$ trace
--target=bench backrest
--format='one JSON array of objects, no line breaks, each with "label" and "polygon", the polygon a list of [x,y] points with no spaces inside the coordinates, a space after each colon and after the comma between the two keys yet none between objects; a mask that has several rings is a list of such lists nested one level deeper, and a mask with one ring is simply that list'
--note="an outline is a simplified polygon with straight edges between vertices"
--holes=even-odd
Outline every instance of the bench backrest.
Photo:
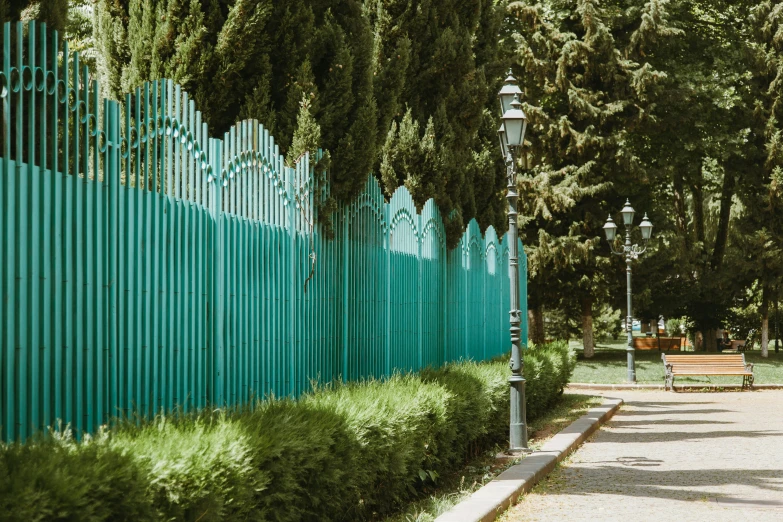
[{"label": "bench backrest", "polygon": [[691,368],[695,367],[704,368],[737,369],[745,369],[746,366],[744,354],[706,355],[672,355],[662,354],[662,358],[664,365],[671,365],[673,369],[680,368]]}]

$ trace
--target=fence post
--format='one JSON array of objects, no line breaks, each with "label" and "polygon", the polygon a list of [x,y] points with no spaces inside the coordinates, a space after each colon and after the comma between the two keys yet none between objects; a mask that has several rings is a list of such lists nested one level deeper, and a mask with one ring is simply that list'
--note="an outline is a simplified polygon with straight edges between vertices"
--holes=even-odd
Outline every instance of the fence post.
[{"label": "fence post", "polygon": [[445,364],[447,359],[447,348],[449,336],[448,331],[448,316],[449,312],[448,291],[448,249],[444,238],[441,248],[441,261],[440,265],[442,288],[442,303],[443,319],[441,339],[442,340],[440,364]]},{"label": "fence post", "polygon": [[289,237],[288,248],[289,252],[288,256],[289,268],[289,319],[288,323],[289,351],[290,362],[289,367],[289,373],[290,389],[291,395],[296,395],[295,371],[297,362],[295,357],[296,337],[296,318],[295,314],[296,286],[296,235],[295,216],[293,200],[289,201],[292,197],[295,189],[295,184],[296,178],[294,169],[289,167],[284,167],[284,173],[286,178],[288,190],[283,193],[283,197],[288,207],[288,227]]},{"label": "fence post", "polygon": [[469,316],[470,314],[470,290],[469,286],[470,280],[470,244],[469,227],[463,236],[463,240],[461,245],[462,251],[462,263],[464,274],[464,315],[465,327],[464,340],[465,358],[469,360],[470,356],[469,348],[470,330]]},{"label": "fence post", "polygon": [[423,365],[423,278],[423,271],[422,248],[423,238],[421,214],[416,214],[418,236],[414,236],[414,239],[417,243],[417,298],[418,304],[417,308],[418,350],[418,370],[422,369]]},{"label": "fence post", "polygon": [[[4,370],[1,383],[4,388],[2,409],[3,415],[1,421],[4,441],[14,440],[15,430],[15,413],[14,362],[12,313],[14,309],[14,303],[11,291],[14,274],[10,268],[13,264],[13,216],[10,205],[13,201],[11,163],[11,92],[2,99],[3,107],[3,171],[0,177],[0,202],[4,210],[0,214],[0,261],[5,268],[3,276],[4,281],[0,282],[3,299],[0,299],[0,320],[5,319],[4,324],[0,324],[0,346],[2,350]],[[3,34],[3,72],[6,79],[10,79],[11,23],[5,22]],[[5,314],[2,312],[5,304]]]},{"label": "fence post", "polygon": [[118,253],[120,237],[118,226],[119,196],[119,183],[120,127],[120,114],[118,101],[109,101],[109,110],[106,116],[108,120],[108,130],[107,141],[110,152],[109,157],[109,164],[104,176],[105,181],[108,185],[108,219],[107,228],[108,272],[107,276],[109,296],[108,303],[108,342],[110,367],[106,377],[109,382],[109,394],[107,411],[109,419],[120,412],[115,411],[119,404],[118,384],[119,380],[118,375],[119,350],[118,337],[118,304],[117,299],[118,271]]},{"label": "fence post", "polygon": [[384,315],[385,319],[384,359],[384,372],[387,377],[391,375],[391,263],[391,240],[390,217],[390,204],[384,203],[384,216],[385,220],[383,230],[384,228],[385,265],[386,272],[385,287],[385,311]]},{"label": "fence post", "polygon": [[211,196],[210,206],[213,228],[210,257],[214,260],[211,273],[212,299],[211,308],[213,312],[210,322],[212,323],[212,352],[210,356],[212,363],[211,368],[212,374],[209,381],[213,383],[213,388],[208,395],[209,402],[221,407],[223,403],[223,380],[224,365],[223,342],[224,322],[223,255],[222,251],[223,245],[222,222],[222,201],[223,177],[221,173],[222,169],[222,142],[218,139],[210,139],[211,152],[209,160],[212,171]]},{"label": "fence post", "polygon": [[483,361],[487,361],[487,281],[489,278],[489,260],[487,254],[487,238],[485,233],[481,248],[481,255],[482,259],[481,268],[481,314],[482,318],[481,325],[481,329],[483,330],[481,358]]},{"label": "fence post", "polygon": [[342,280],[343,284],[342,315],[342,379],[344,383],[348,380],[348,316],[349,312],[348,301],[349,288],[348,279],[349,253],[348,242],[348,212],[344,209],[341,216],[343,221],[342,228],[342,245],[343,249],[342,262]]}]

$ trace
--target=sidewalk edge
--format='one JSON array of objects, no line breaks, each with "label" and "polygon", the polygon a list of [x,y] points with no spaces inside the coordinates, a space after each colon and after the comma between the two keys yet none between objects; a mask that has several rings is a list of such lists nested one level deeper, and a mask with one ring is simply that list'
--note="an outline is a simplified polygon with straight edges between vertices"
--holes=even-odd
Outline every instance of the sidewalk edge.
[{"label": "sidewalk edge", "polygon": [[522,494],[528,491],[540,480],[555,468],[555,466],[579,446],[603,424],[612,417],[623,403],[623,399],[605,398],[602,405],[591,409],[585,414],[553,437],[538,451],[533,452],[519,463],[512,466],[497,477],[448,511],[437,518],[435,522],[490,522],[515,503]]}]

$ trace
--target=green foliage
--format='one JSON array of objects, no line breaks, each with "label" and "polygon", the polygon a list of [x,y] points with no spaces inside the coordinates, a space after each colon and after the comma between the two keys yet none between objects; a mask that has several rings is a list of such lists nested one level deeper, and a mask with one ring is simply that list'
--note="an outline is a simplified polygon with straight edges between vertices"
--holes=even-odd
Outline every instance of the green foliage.
[{"label": "green foliage", "polygon": [[0,22],[36,20],[46,23],[48,27],[62,32],[66,27],[68,23],[69,11],[69,3],[81,5],[85,2],[78,1],[60,0],[2,0],[0,3]]},{"label": "green foliage", "polygon": [[[462,362],[424,371],[421,375],[396,375],[388,379],[326,386],[295,401],[270,399],[250,410],[226,413],[218,411],[180,417],[161,417],[140,426],[124,422],[112,431],[81,443],[56,434],[21,445],[0,446],[0,520],[248,520],[271,521],[371,519],[418,495],[426,484],[437,481],[439,475],[461,464],[475,447],[488,447],[503,440],[508,431],[508,364],[504,359],[484,363]],[[542,415],[555,402],[573,371],[575,358],[564,342],[527,349],[524,353],[528,420]]]},{"label": "green foliage", "polygon": [[286,161],[291,168],[308,152],[314,165],[313,172],[315,184],[314,194],[318,195],[315,199],[316,220],[321,224],[321,230],[326,237],[330,238],[334,236],[333,216],[337,207],[336,200],[326,192],[328,167],[330,163],[330,156],[329,152],[322,153],[320,147],[322,141],[321,134],[321,128],[312,113],[311,97],[303,92],[300,104],[299,114],[297,118],[297,127],[294,133],[292,143],[287,155]]},{"label": "green foliage", "polygon": [[[310,101],[310,114],[321,129],[320,145],[332,158],[328,172],[332,196],[345,202],[360,193],[369,173],[384,168],[380,176],[388,195],[404,182],[419,206],[434,197],[444,216],[451,216],[447,227],[450,246],[459,239],[467,222],[476,216],[482,225],[505,229],[504,202],[499,196],[505,188],[504,169],[496,154],[496,88],[503,69],[497,49],[502,10],[493,0],[465,3],[457,0],[401,2],[397,0],[328,0],[324,2],[263,0],[96,0],[94,28],[99,74],[113,96],[120,97],[147,80],[168,77],[180,83],[192,95],[214,133],[222,133],[239,118],[258,118],[271,132],[290,161],[303,95]],[[417,158],[410,155],[406,139],[420,132],[411,122],[427,123]],[[401,121],[407,105],[409,121]],[[396,129],[407,134],[395,140]]]},{"label": "green foliage", "polygon": [[384,382],[374,381],[337,387],[330,393],[316,395],[311,400],[335,412],[346,420],[354,438],[358,442],[357,469],[354,479],[357,485],[362,484],[360,503],[349,508],[360,514],[370,514],[374,511],[386,512],[411,493],[418,480],[418,469],[435,469],[428,463],[434,436],[450,421],[445,414],[445,402],[450,398],[441,387],[422,382],[418,376],[396,376]]},{"label": "green foliage", "polygon": [[429,120],[422,135],[419,123],[413,120],[410,108],[405,114],[398,127],[397,122],[393,121],[382,150],[382,157],[380,169],[382,182],[389,198],[398,186],[405,185],[416,202],[424,202],[431,195],[445,190],[445,180],[438,175],[440,165],[433,120]]},{"label": "green foliage", "polygon": [[515,75],[523,81],[525,111],[529,117],[527,175],[520,181],[523,233],[530,265],[529,302],[532,310],[555,309],[578,328],[578,300],[588,295],[596,304],[624,308],[623,260],[610,256],[600,229],[607,215],[616,212],[628,197],[639,214],[646,211],[656,227],[650,252],[634,263],[634,314],[640,317],[685,317],[695,330],[705,331],[731,321],[747,289],[758,282],[763,317],[783,278],[782,184],[783,161],[780,126],[783,94],[780,28],[783,17],[780,1],[592,0],[526,0],[509,2],[502,34],[512,52]]},{"label": "green foliage", "polygon": [[665,328],[667,336],[677,336],[684,335],[688,333],[688,323],[681,318],[670,318],[665,321]]},{"label": "green foliage", "polygon": [[360,446],[344,416],[315,399],[323,393],[317,392],[314,397],[299,401],[285,400],[272,400],[261,403],[255,411],[242,413],[237,421],[243,426],[253,457],[253,466],[263,474],[264,484],[252,492],[256,511],[252,520],[340,520],[345,509],[358,507],[362,484],[355,479],[359,470]]},{"label": "green foliage", "polygon": [[665,29],[663,22],[650,28],[646,4],[640,1],[542,0],[509,2],[502,35],[512,51],[513,71],[524,87],[523,108],[529,120],[526,156],[522,162],[524,174],[518,182],[520,192],[521,236],[526,246],[531,277],[528,285],[531,310],[541,307],[556,308],[581,329],[582,300],[600,305],[608,301],[613,263],[601,230],[608,213],[620,208],[626,197],[631,196],[636,206],[648,211],[643,199],[648,181],[636,141],[650,107],[649,94],[663,75],[637,50],[638,42],[653,37],[648,33]]},{"label": "green foliage", "polygon": [[595,339],[614,339],[619,337],[623,330],[621,322],[622,318],[622,312],[604,303],[600,308],[594,319]]},{"label": "green foliage", "polygon": [[222,417],[201,416],[177,422],[162,416],[139,430],[129,424],[111,436],[111,447],[124,455],[130,456],[147,477],[147,493],[160,516],[168,520],[219,520],[248,517],[254,511],[253,493],[265,485],[263,471],[254,466],[249,437],[238,423]]},{"label": "green foliage", "polygon": [[63,37],[69,42],[69,49],[73,52],[78,52],[80,57],[80,62],[87,66],[90,70],[95,71],[97,55],[93,33],[93,23],[91,11],[92,7],[92,0],[71,0],[67,14],[67,20]]},{"label": "green foliage", "polygon": [[[430,196],[437,202],[442,214],[451,220],[446,225],[449,244],[453,245],[470,219],[476,216],[483,228],[491,224],[499,231],[505,230],[504,202],[500,196],[505,190],[505,170],[498,154],[496,133],[498,121],[496,94],[504,68],[497,37],[502,21],[502,6],[493,0],[462,2],[457,0],[431,1],[368,0],[364,3],[375,34],[374,61],[374,84],[379,105],[379,137],[387,136],[379,158],[385,192],[390,195],[402,182],[410,189],[417,205],[422,205]],[[426,123],[426,130],[422,133],[419,128]]]},{"label": "green foliage", "polygon": [[147,492],[148,477],[134,462],[133,457],[112,446],[106,433],[99,435],[96,439],[77,443],[72,439],[70,431],[60,435],[55,433],[31,441],[24,445],[14,444],[0,447],[0,521],[79,521],[84,520],[107,521],[135,521],[158,520]]},{"label": "green foliage", "polygon": [[531,419],[542,415],[557,398],[561,395],[573,372],[576,364],[576,353],[568,347],[568,341],[557,341],[543,345],[532,345],[524,352],[524,371],[526,382],[527,414]]},{"label": "green foliage", "polygon": [[176,80],[193,96],[215,135],[225,131],[240,118],[258,119],[271,131],[285,154],[291,146],[303,95],[311,99],[311,112],[321,129],[322,145],[336,159],[331,170],[333,195],[346,200],[359,192],[372,168],[375,155],[376,115],[371,66],[372,32],[358,0],[313,3],[304,1],[240,0],[229,2],[190,0],[132,0],[120,3],[110,0],[97,0],[94,24],[101,76],[115,98],[131,91],[145,81],[164,77]]}]

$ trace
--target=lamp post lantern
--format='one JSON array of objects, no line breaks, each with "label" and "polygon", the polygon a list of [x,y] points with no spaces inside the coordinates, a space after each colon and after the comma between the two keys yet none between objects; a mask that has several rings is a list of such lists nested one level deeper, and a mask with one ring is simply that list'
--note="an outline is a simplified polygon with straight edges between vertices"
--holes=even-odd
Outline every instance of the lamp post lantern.
[{"label": "lamp post lantern", "polygon": [[510,390],[510,414],[509,453],[529,452],[527,434],[525,398],[525,380],[523,374],[523,360],[521,354],[521,318],[519,288],[517,212],[518,197],[516,160],[523,145],[527,125],[527,121],[519,100],[521,93],[516,81],[510,71],[498,95],[503,122],[498,131],[500,147],[507,169],[507,190],[509,229],[510,323],[511,355],[510,367],[512,374],[509,380]]},{"label": "lamp post lantern", "polygon": [[614,244],[616,237],[617,226],[610,215],[603,228],[613,254],[625,256],[626,264],[627,288],[627,315],[626,320],[627,342],[627,380],[631,383],[636,383],[635,360],[635,355],[632,340],[632,300],[631,287],[632,261],[636,259],[646,251],[648,242],[652,234],[653,226],[646,214],[639,226],[644,243],[643,247],[631,243],[631,232],[635,212],[628,199],[621,213],[626,232],[624,246],[620,249],[615,249]]}]

